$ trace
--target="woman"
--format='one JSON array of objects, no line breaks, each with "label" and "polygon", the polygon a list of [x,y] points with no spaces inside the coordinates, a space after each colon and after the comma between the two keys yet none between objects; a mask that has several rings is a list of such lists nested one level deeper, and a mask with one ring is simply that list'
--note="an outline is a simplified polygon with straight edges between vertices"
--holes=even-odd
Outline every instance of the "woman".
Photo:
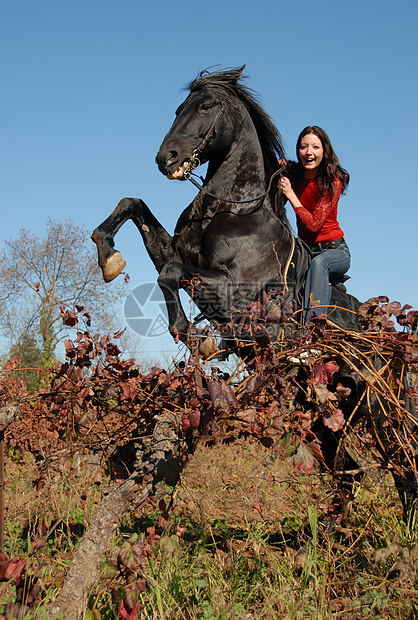
[{"label": "woman", "polygon": [[314,310],[317,315],[328,310],[322,306],[328,306],[330,298],[330,279],[342,276],[348,271],[350,264],[350,253],[337,219],[339,197],[345,191],[349,182],[349,174],[342,168],[325,131],[317,126],[308,126],[301,133],[296,144],[297,162],[287,162],[288,177],[283,177],[278,181],[278,186],[290,203],[295,211],[299,236],[310,248],[314,255],[308,271],[305,292],[306,323]]}]

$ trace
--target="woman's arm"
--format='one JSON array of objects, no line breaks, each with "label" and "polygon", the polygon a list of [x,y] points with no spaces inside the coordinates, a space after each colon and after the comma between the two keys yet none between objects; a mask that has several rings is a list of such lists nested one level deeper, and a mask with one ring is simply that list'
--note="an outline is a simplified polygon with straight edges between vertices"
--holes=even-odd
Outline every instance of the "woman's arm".
[{"label": "woman's arm", "polygon": [[328,194],[324,194],[317,202],[313,211],[311,212],[305,208],[293,190],[290,180],[286,177],[282,177],[278,182],[278,186],[291,204],[297,216],[301,221],[307,230],[314,232],[320,231],[331,212],[334,204],[338,202],[341,192],[341,182],[337,179],[336,186],[332,199]]}]

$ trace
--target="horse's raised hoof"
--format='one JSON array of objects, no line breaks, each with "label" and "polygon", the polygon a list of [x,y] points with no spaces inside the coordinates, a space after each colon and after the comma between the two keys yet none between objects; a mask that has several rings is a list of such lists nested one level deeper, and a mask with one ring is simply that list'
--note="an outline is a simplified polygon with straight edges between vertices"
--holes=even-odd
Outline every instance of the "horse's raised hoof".
[{"label": "horse's raised hoof", "polygon": [[106,261],[101,267],[103,276],[105,282],[110,282],[118,276],[123,270],[126,265],[126,262],[123,258],[119,251],[115,251]]}]

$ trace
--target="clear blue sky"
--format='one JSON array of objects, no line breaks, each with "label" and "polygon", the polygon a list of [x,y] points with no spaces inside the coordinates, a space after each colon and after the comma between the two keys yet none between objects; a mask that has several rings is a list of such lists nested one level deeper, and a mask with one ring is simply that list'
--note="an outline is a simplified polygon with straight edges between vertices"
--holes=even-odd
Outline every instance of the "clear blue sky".
[{"label": "clear blue sky", "polygon": [[[417,129],[418,3],[414,0],[299,1],[295,0],[212,0],[206,3],[129,0],[0,0],[1,89],[0,114],[1,146],[1,241],[15,237],[22,226],[42,236],[48,215],[61,220],[69,216],[93,230],[113,209],[122,196],[142,197],[171,233],[180,212],[196,194],[193,185],[164,179],[153,161],[161,141],[171,125],[176,108],[186,95],[180,89],[206,67],[228,68],[245,64],[250,86],[259,93],[265,109],[272,116],[284,138],[288,155],[293,158],[297,134],[308,124],[320,125],[328,132],[341,163],[351,174],[350,190],[340,203],[340,221],[353,256],[348,290],[362,300],[382,294],[418,309],[418,295],[416,277],[418,220],[415,182],[418,168],[418,133]],[[155,280],[156,274],[134,226],[128,222],[115,241],[127,261],[132,286]]]}]

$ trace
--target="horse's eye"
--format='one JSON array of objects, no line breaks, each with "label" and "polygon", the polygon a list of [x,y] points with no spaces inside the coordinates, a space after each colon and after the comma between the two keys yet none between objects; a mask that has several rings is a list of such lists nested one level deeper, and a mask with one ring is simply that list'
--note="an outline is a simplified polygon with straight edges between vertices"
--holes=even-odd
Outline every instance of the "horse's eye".
[{"label": "horse's eye", "polygon": [[212,106],[208,103],[205,103],[201,105],[201,110],[206,111],[210,110]]}]

